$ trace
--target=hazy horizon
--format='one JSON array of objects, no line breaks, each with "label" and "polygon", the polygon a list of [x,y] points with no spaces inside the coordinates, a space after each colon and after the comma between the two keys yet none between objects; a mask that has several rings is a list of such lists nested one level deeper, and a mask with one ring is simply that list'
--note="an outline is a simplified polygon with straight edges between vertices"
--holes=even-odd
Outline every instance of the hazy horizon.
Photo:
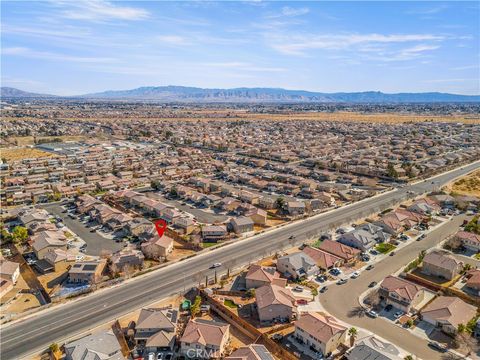
[{"label": "hazy horizon", "polygon": [[232,88],[247,87],[278,88],[326,93],[376,91],[387,93],[401,93],[440,92],[467,95],[480,95],[479,36],[479,4],[475,2],[271,2],[256,1],[236,2],[207,2],[93,1],[2,2],[2,85],[32,92],[69,96],[113,90],[124,90],[147,86],[187,86],[205,88]]}]

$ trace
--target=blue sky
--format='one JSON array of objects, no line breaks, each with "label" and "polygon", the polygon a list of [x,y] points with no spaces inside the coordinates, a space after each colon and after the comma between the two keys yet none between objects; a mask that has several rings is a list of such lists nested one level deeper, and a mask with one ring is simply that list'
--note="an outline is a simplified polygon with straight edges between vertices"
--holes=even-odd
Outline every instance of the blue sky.
[{"label": "blue sky", "polygon": [[143,86],[180,85],[206,87],[277,87],[327,92],[354,91],[414,92],[437,91],[464,94],[480,94],[479,2],[416,2],[412,1],[394,2],[326,2],[270,2],[266,1],[220,2],[186,1],[182,2],[81,0],[69,1],[45,1],[1,1],[2,33],[1,55],[2,86],[10,86],[29,91],[66,95],[80,94],[113,89],[127,89]]}]

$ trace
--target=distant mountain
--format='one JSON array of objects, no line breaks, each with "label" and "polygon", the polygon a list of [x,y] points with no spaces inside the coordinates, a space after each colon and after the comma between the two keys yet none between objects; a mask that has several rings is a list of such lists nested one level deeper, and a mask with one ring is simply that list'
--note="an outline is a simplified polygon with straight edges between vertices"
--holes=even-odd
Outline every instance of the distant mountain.
[{"label": "distant mountain", "polygon": [[0,97],[3,98],[50,98],[57,97],[54,95],[44,94],[34,93],[23,91],[15,88],[9,87],[1,87],[0,90]]},{"label": "distant mountain", "polygon": [[193,102],[335,102],[358,103],[396,103],[461,102],[480,102],[480,96],[472,96],[433,92],[429,93],[408,93],[388,94],[380,92],[329,93],[314,92],[299,90],[289,90],[277,88],[244,88],[222,89],[210,89],[176,86],[162,86],[160,87],[142,87],[130,90],[108,91],[92,94],[83,95],[82,98],[101,99],[145,100]]},{"label": "distant mountain", "polygon": [[[201,103],[214,102],[285,103],[305,102],[312,103],[420,103],[443,102],[480,102],[480,95],[460,95],[434,92],[424,93],[404,93],[388,94],[380,92],[325,93],[298,90],[289,90],[278,88],[244,88],[222,89],[211,89],[177,86],[161,86],[159,87],[144,87],[128,90],[111,90],[103,92],[69,97],[96,100],[126,100],[172,102],[192,102]],[[1,87],[1,96],[7,98],[47,98],[54,97],[53,95],[35,94],[8,87]]]}]

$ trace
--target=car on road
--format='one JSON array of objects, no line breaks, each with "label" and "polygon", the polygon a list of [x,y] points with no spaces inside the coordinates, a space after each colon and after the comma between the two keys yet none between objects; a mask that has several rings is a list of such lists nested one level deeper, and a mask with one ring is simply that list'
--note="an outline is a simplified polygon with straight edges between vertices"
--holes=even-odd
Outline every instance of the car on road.
[{"label": "car on road", "polygon": [[216,263],[215,263],[210,266],[210,269],[212,269],[220,267],[222,264],[223,263],[218,263],[220,262]]},{"label": "car on road", "polygon": [[361,274],[357,271],[356,270],[353,274],[352,272],[351,278],[354,279],[358,278],[360,275]]},{"label": "car on road", "polygon": [[345,279],[342,279],[338,280],[336,284],[339,285],[341,285],[347,283],[347,279],[343,278]]},{"label": "car on road", "polygon": [[375,265],[371,264],[367,266],[366,269],[367,270],[371,270],[375,267],[373,266]]},{"label": "car on road", "polygon": [[395,251],[391,251],[389,254],[389,256],[394,256],[395,255]]},{"label": "car on road", "polygon": [[373,318],[378,318],[378,313],[371,309],[369,310],[365,313],[369,316]]},{"label": "car on road", "polygon": [[323,293],[327,291],[328,290],[327,286],[323,286],[320,290],[320,293]]},{"label": "car on road", "polygon": [[376,286],[377,284],[378,283],[374,281],[372,282],[367,286],[370,288],[372,288]]},{"label": "car on road", "polygon": [[290,235],[288,239],[294,239],[297,237],[295,235],[291,235],[291,237]]},{"label": "car on road", "polygon": [[417,241],[419,241],[425,238],[426,236],[427,235],[423,234],[417,238]]},{"label": "car on road", "polygon": [[442,352],[446,352],[448,350],[446,346],[434,341],[430,341],[428,344],[428,346],[438,351]]}]

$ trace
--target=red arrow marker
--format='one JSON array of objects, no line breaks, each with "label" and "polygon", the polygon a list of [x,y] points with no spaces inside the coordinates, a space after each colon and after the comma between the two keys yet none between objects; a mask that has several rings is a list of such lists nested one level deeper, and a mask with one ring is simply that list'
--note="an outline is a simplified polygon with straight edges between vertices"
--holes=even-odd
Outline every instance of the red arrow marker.
[{"label": "red arrow marker", "polygon": [[161,219],[155,222],[155,226],[157,231],[160,238],[162,237],[167,227],[167,222]]}]

